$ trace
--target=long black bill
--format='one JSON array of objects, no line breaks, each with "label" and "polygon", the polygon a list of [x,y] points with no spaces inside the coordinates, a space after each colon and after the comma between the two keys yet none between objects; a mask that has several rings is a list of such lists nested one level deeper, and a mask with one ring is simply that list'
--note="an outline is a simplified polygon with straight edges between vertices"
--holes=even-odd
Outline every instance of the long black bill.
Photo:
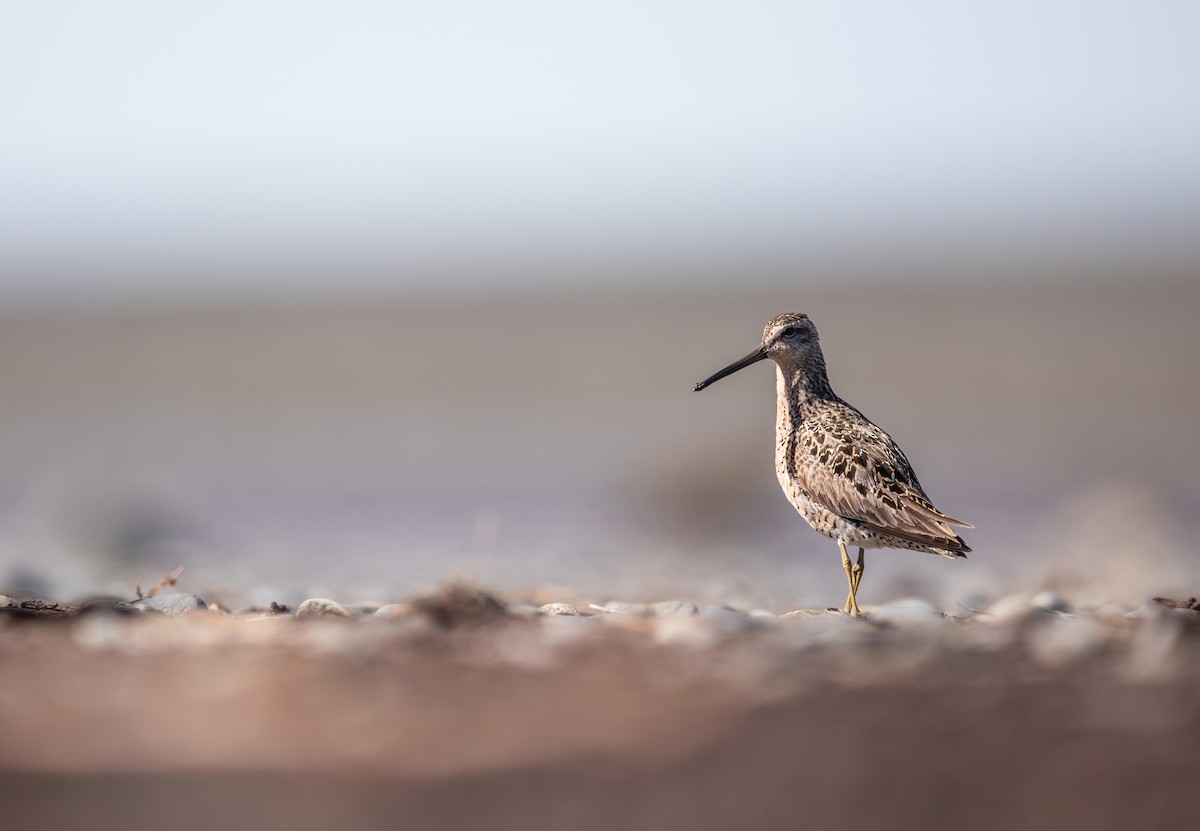
[{"label": "long black bill", "polygon": [[701,391],[713,383],[750,365],[767,358],[766,346],[761,346],[752,353],[722,369],[711,376],[695,385],[694,391]]}]

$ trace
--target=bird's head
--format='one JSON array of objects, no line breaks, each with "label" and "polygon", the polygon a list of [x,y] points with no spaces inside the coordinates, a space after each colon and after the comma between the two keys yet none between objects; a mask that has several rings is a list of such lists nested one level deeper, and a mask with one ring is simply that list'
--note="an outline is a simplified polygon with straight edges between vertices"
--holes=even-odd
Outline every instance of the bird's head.
[{"label": "bird's head", "polygon": [[816,328],[806,314],[786,313],[773,318],[765,327],[761,344],[752,352],[741,359],[720,370],[708,378],[696,384],[695,391],[700,391],[718,380],[759,361],[769,358],[782,367],[804,364],[818,341]]}]

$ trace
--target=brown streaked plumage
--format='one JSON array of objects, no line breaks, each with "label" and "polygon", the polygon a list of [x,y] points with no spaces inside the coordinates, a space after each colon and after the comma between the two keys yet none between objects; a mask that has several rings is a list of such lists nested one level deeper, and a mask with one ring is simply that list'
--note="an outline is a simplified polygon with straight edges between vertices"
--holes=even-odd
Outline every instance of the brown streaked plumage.
[{"label": "brown streaked plumage", "polygon": [[[760,360],[771,359],[777,367],[777,406],[776,469],[779,482],[789,500],[816,531],[837,540],[850,589],[845,612],[859,616],[856,594],[864,569],[864,548],[895,548],[922,551],[953,558],[963,557],[971,550],[951,526],[972,527],[939,511],[927,497],[905,455],[888,434],[835,394],[830,386],[816,328],[805,314],[777,315],[767,325],[758,349],[694,386],[697,392],[726,376]],[[852,565],[847,545],[859,546],[857,563]]]}]

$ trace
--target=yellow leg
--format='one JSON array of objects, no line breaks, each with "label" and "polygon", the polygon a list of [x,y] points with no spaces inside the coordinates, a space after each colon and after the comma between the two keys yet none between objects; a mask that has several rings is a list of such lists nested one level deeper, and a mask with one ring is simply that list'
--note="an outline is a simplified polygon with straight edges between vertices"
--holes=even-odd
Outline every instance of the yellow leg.
[{"label": "yellow leg", "polygon": [[855,567],[852,563],[849,553],[844,542],[839,539],[838,543],[843,562],[843,568],[846,575],[849,587],[849,594],[844,612],[855,617],[861,617],[862,615],[856,603],[856,590]]},{"label": "yellow leg", "polygon": [[859,587],[862,577],[865,572],[865,561],[864,559],[865,549],[860,547],[858,551],[857,564],[853,567],[852,572],[854,577],[853,584],[853,591],[856,593]]}]

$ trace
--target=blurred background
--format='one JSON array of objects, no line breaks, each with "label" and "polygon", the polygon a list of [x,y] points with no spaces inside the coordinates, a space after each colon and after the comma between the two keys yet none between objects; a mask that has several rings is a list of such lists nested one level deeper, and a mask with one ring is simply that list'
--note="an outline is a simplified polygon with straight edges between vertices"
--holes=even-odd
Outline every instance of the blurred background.
[{"label": "blurred background", "polygon": [[774,377],[759,365],[696,396],[691,384],[755,347],[764,321],[782,311],[806,311],[819,324],[835,389],[898,439],[939,507],[974,523],[971,560],[952,562],[908,552],[877,552],[860,599],[869,604],[909,593],[967,606],[1008,591],[1046,585],[1095,602],[1192,591],[1200,577],[1200,444],[1196,435],[1200,346],[1200,111],[1194,105],[1200,8],[1188,2],[816,3],[390,3],[218,2],[182,4],[9,3],[0,40],[5,125],[0,137],[0,591],[62,597],[98,591],[126,593],[184,563],[188,588],[238,605],[327,593],[343,599],[390,598],[463,576],[515,594],[545,587],[632,600],[681,595],[778,609],[839,603],[845,587],[834,543],[812,533],[780,494],[773,472]]}]

